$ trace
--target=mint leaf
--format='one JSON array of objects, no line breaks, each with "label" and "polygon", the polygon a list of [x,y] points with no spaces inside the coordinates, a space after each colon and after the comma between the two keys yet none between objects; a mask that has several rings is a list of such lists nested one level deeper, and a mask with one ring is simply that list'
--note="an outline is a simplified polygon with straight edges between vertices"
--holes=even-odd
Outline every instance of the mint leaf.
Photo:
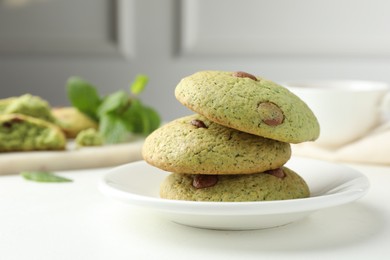
[{"label": "mint leaf", "polygon": [[146,135],[150,134],[152,132],[160,126],[161,120],[159,115],[157,112],[157,111],[150,107],[144,107],[144,122],[147,121],[149,122],[147,123],[148,129],[144,124],[143,134]]},{"label": "mint leaf", "polygon": [[143,91],[148,81],[148,76],[140,74],[136,76],[135,80],[130,87],[130,93],[122,90],[113,93],[103,98],[100,97],[95,87],[82,79],[77,77],[71,77],[68,81],[66,85],[68,97],[74,107],[94,119],[99,123],[99,132],[103,137],[105,143],[119,143],[125,141],[130,133],[147,135],[159,127],[161,121],[158,113],[153,108],[143,105],[141,101],[134,97]]},{"label": "mint leaf", "polygon": [[104,99],[101,104],[97,109],[97,113],[99,117],[103,116],[104,114],[116,111],[119,113],[125,109],[128,103],[128,98],[129,100],[128,94],[124,91],[118,91],[110,95],[105,98]]},{"label": "mint leaf", "polygon": [[138,74],[130,87],[130,89],[131,93],[137,95],[142,92],[147,84],[149,79],[148,78],[146,75],[140,74],[139,76]]},{"label": "mint leaf", "polygon": [[68,79],[66,86],[68,98],[73,106],[93,119],[98,121],[97,113],[97,109],[101,102],[101,100],[95,87],[90,84],[82,79],[78,77],[72,77]]},{"label": "mint leaf", "polygon": [[112,144],[117,143],[123,142],[126,138],[128,134],[128,130],[127,129],[126,124],[122,117],[113,113],[106,113],[108,114],[103,114],[100,118],[99,132],[103,137],[106,143]]},{"label": "mint leaf", "polygon": [[27,180],[39,182],[72,182],[72,180],[70,179],[58,176],[50,172],[42,171],[23,171],[25,172],[21,172],[22,177]]},{"label": "mint leaf", "polygon": [[154,130],[159,127],[161,121],[158,113],[153,109],[149,107],[143,105],[139,99],[133,99],[131,104],[123,116],[126,118],[126,125],[129,131],[134,133],[146,135],[150,134]]}]

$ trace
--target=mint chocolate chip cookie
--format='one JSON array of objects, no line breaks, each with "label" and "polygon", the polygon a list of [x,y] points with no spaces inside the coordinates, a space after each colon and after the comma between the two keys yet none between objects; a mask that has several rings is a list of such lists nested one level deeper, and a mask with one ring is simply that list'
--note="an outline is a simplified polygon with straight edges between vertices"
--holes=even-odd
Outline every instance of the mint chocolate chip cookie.
[{"label": "mint chocolate chip cookie", "polygon": [[58,125],[68,138],[75,138],[81,131],[92,128],[93,129],[97,129],[99,124],[88,116],[84,114],[74,107],[62,107],[60,108],[53,108],[52,111],[54,118],[56,118],[56,124]]},{"label": "mint chocolate chip cookie", "polygon": [[261,201],[280,200],[304,198],[309,197],[310,193],[309,189],[306,183],[298,174],[286,167],[282,167],[275,170],[252,174],[230,175],[199,175],[175,173],[168,175],[161,185],[160,190],[160,196],[166,199],[196,201],[236,202],[255,201]]},{"label": "mint chocolate chip cookie", "polygon": [[278,168],[285,164],[290,159],[291,153],[290,144],[257,136],[220,125],[198,114],[180,118],[161,127],[148,136],[144,143],[142,153],[146,162],[158,168],[171,172],[175,172],[191,174],[246,174],[255,173]]},{"label": "mint chocolate chip cookie", "polygon": [[42,119],[20,114],[7,114],[5,115],[0,115],[0,152],[22,151],[43,150],[61,150],[65,149],[66,143],[66,138],[62,131],[55,125]]},{"label": "mint chocolate chip cookie", "polygon": [[297,96],[285,88],[271,81],[243,72],[207,71],[201,71],[182,79],[177,86],[175,90],[176,97],[183,105],[213,121],[225,126],[249,133],[284,142],[291,143],[298,143],[306,141],[312,141],[318,138],[319,134],[319,124],[315,116],[309,107]]},{"label": "mint chocolate chip cookie", "polygon": [[25,94],[18,97],[13,97],[5,99],[0,100],[0,114],[22,114],[42,119],[46,121],[53,122],[55,121],[53,116],[51,113],[51,108],[48,102],[40,97],[29,94]]}]

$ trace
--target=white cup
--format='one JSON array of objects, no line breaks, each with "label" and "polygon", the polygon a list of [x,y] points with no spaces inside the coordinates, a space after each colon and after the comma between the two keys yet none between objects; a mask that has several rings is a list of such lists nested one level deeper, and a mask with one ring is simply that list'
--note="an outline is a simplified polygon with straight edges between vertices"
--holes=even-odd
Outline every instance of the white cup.
[{"label": "white cup", "polygon": [[383,82],[340,80],[320,81],[296,81],[282,82],[281,84],[301,98],[312,110],[318,119],[320,126],[320,136],[314,143],[326,147],[338,147],[363,137],[371,130],[380,124],[386,115],[384,112],[390,111],[390,105],[389,85]]}]

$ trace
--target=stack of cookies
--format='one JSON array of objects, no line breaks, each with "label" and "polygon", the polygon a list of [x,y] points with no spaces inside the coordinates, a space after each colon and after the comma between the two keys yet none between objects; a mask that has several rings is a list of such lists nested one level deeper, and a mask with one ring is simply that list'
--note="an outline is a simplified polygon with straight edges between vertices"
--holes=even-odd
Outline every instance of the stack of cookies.
[{"label": "stack of cookies", "polygon": [[291,157],[290,143],[297,143],[315,140],[319,135],[319,124],[314,114],[304,102],[285,88],[271,81],[243,72],[201,71],[181,80],[175,91],[176,98],[184,105],[196,113],[170,122],[151,133],[145,141],[142,153],[146,162],[165,171],[171,172],[161,185],[160,194],[162,198],[180,200],[203,201],[227,201],[232,202],[294,199],[308,197],[310,193],[308,186],[299,175],[284,165]]}]

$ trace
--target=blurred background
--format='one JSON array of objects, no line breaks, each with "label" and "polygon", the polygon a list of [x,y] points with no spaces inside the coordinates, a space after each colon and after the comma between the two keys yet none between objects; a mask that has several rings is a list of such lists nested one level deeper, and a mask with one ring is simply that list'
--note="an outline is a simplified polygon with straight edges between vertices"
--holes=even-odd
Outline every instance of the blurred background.
[{"label": "blurred background", "polygon": [[65,90],[66,81],[71,76],[79,76],[94,84],[103,95],[128,87],[137,74],[143,73],[149,76],[150,82],[141,97],[144,102],[156,108],[166,121],[191,113],[174,98],[174,88],[181,78],[200,70],[241,70],[277,81],[304,79],[358,79],[390,82],[390,1],[381,0],[178,0],[19,0],[0,0],[0,98],[29,93],[43,97],[54,106],[69,105]]}]

